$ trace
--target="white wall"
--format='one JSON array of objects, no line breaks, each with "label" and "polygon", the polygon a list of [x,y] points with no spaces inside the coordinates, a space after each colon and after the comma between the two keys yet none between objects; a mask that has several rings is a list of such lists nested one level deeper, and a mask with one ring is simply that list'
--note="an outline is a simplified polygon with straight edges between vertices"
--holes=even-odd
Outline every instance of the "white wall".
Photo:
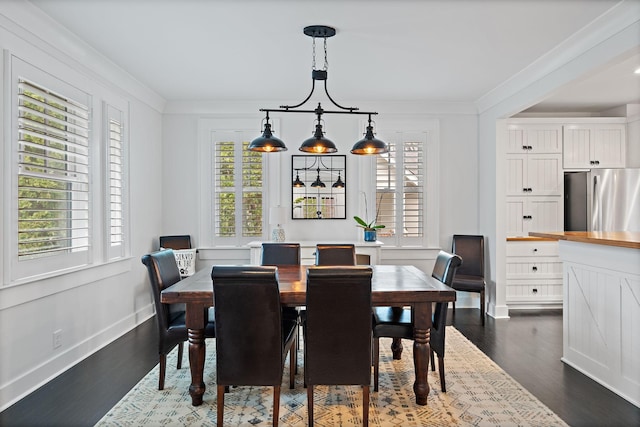
[{"label": "white wall", "polygon": [[[129,103],[131,225],[131,257],[123,261],[84,269],[76,272],[14,286],[0,282],[0,411],[153,315],[153,306],[146,273],[139,257],[152,249],[152,242],[161,227],[162,136],[161,127],[163,100],[101,57],[65,30],[54,26],[50,20],[29,4],[12,2],[0,4],[0,47],[63,80],[68,80],[95,95],[94,102],[104,96],[115,96]],[[10,144],[9,95],[6,91],[0,106],[0,128],[4,143],[0,152],[3,173],[0,182],[3,189],[0,210],[0,225],[9,220],[5,213],[11,209],[3,188],[8,181],[6,147]],[[6,271],[7,243],[3,235],[0,247],[0,259],[4,261],[2,272]],[[7,62],[0,70],[1,88],[9,84]],[[53,333],[56,329],[62,331],[62,347],[53,349]],[[22,26],[29,26],[37,32],[29,32]],[[60,49],[53,48],[59,41]]]}]

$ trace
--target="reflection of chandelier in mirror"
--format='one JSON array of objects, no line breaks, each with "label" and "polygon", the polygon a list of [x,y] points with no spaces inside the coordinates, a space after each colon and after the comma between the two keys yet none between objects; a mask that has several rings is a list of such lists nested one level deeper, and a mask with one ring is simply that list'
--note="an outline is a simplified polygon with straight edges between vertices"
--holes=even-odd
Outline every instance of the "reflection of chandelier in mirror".
[{"label": "reflection of chandelier in mirror", "polygon": [[322,160],[321,156],[317,156],[311,166],[298,168],[293,168],[296,172],[296,177],[292,184],[293,187],[298,188],[305,187],[305,183],[299,178],[299,171],[305,171],[316,170],[317,176],[314,182],[309,186],[313,188],[326,188],[326,184],[320,179],[320,172],[338,172],[338,179],[332,184],[332,188],[340,189],[344,189],[346,185],[341,176],[342,169],[337,168],[327,167]]},{"label": "reflection of chandelier in mirror", "polygon": [[311,185],[312,188],[324,188],[327,186],[321,181],[320,176],[320,169],[318,166],[317,171],[317,177],[316,179]]},{"label": "reflection of chandelier in mirror", "polygon": [[344,188],[345,186],[344,182],[341,179],[341,171],[338,171],[338,178],[334,184],[331,186],[334,188]]},{"label": "reflection of chandelier in mirror", "polygon": [[[288,150],[283,141],[273,136],[269,119],[269,112],[299,112],[316,114],[317,118],[314,135],[303,142],[298,150],[310,153],[333,153],[337,151],[335,144],[324,136],[322,114],[353,114],[368,115],[368,123],[364,138],[356,142],[350,153],[361,155],[387,153],[388,145],[374,136],[371,116],[379,114],[375,112],[367,112],[361,111],[356,107],[344,107],[336,103],[330,95],[327,86],[328,69],[327,50],[327,38],[334,36],[337,32],[334,28],[321,25],[313,25],[304,28],[304,34],[313,38],[312,88],[310,93],[301,103],[294,105],[284,105],[277,109],[259,109],[266,113],[264,131],[262,135],[251,142],[247,148],[252,151],[265,152],[274,152]],[[314,92],[316,79],[324,81],[324,88],[328,99],[340,110],[324,110],[319,102],[314,110],[297,109],[308,101]],[[324,69],[316,69],[316,38],[322,38],[324,42]]]},{"label": "reflection of chandelier in mirror", "polygon": [[299,188],[301,187],[305,187],[305,183],[300,180],[298,170],[296,172],[296,178],[293,183],[293,187]]}]

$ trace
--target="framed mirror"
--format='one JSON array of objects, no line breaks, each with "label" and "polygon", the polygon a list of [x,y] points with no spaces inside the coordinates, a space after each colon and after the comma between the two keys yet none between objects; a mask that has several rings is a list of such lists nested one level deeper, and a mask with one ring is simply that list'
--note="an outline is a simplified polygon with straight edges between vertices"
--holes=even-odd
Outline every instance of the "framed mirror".
[{"label": "framed mirror", "polygon": [[346,219],[346,155],[292,155],[292,219]]}]

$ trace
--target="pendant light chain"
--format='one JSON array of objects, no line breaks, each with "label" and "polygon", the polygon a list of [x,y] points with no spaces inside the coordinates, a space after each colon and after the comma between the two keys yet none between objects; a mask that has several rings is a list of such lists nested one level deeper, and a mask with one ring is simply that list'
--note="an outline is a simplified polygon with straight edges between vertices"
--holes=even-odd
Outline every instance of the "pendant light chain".
[{"label": "pendant light chain", "polygon": [[313,37],[312,50],[312,70],[315,70],[316,68],[316,39],[317,38]]},{"label": "pendant light chain", "polygon": [[328,63],[327,44],[327,38],[324,38],[324,70],[327,71],[328,69]]}]

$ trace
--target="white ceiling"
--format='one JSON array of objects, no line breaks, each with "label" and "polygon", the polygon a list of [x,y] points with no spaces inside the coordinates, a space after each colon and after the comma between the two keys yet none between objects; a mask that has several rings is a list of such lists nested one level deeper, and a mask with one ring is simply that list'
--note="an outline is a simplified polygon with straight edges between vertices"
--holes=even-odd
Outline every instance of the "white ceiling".
[{"label": "white ceiling", "polygon": [[[348,106],[353,101],[386,100],[445,102],[474,102],[538,59],[543,55],[617,4],[619,0],[439,0],[420,1],[416,0],[281,0],[269,1],[247,0],[31,0],[34,4],[137,79],[168,100],[279,100],[289,104],[301,101],[309,92],[311,84],[312,40],[302,33],[303,26],[319,24],[334,26],[337,36],[328,39],[329,92],[337,102]],[[562,89],[536,108],[542,111],[546,108],[601,109],[626,103],[640,103],[640,77],[629,73],[640,65],[640,54],[612,68],[617,74],[592,75],[570,88]],[[317,67],[323,65],[322,39],[317,39]]]}]

